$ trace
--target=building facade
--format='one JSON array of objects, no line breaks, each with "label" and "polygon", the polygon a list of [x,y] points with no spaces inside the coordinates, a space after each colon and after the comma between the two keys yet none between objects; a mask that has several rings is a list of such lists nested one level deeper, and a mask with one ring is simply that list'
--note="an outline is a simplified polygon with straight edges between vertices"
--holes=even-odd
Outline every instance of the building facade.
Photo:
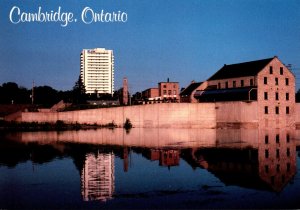
[{"label": "building facade", "polygon": [[202,82],[198,82],[192,81],[189,85],[180,92],[180,102],[183,103],[196,103],[197,101],[196,97],[195,99],[194,96],[195,92],[200,90],[204,90],[205,84]]},{"label": "building facade", "polygon": [[161,100],[163,100],[175,102],[179,102],[179,83],[177,82],[169,82],[169,80],[166,82],[162,82],[158,83],[158,87],[159,95],[161,98]]},{"label": "building facade", "polygon": [[105,201],[111,199],[113,195],[115,187],[114,161],[114,154],[112,153],[104,154],[99,152],[96,154],[91,153],[86,155],[86,157],[83,168],[81,172],[81,191],[82,197],[84,201],[89,201],[96,200]]},{"label": "building facade", "polygon": [[104,48],[96,48],[94,49],[86,49],[82,50],[81,55],[81,61],[80,72],[81,78],[85,87],[87,94],[97,93],[98,94],[113,94],[114,90],[114,56],[112,50],[108,50]]},{"label": "building facade", "polygon": [[230,101],[257,101],[259,122],[266,127],[274,127],[291,126],[295,124],[295,77],[291,71],[276,57],[266,59],[241,63],[228,65],[225,65],[211,77],[207,81],[207,87],[205,90],[196,92],[194,96],[201,102]]},{"label": "building facade", "polygon": [[155,100],[158,99],[159,95],[159,91],[158,88],[149,88],[143,91],[142,92],[142,97],[145,99],[151,100]]},{"label": "building facade", "polygon": [[179,83],[177,82],[170,82],[168,78],[167,82],[159,82],[157,88],[149,88],[143,91],[142,92],[142,97],[144,101],[145,102],[154,103],[159,102],[157,103],[164,102],[179,102],[180,100]]}]

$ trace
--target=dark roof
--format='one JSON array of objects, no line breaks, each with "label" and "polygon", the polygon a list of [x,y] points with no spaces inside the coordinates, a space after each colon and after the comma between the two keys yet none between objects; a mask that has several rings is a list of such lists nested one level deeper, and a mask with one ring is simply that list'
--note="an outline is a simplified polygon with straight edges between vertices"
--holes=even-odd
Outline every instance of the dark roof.
[{"label": "dark roof", "polygon": [[192,83],[181,92],[180,95],[189,95],[197,88],[203,83],[201,82],[196,82]]},{"label": "dark roof", "polygon": [[257,89],[252,87],[244,87],[240,88],[220,89],[211,90],[197,91],[193,96],[201,102],[206,102],[225,101],[242,101],[253,100],[257,100]]},{"label": "dark roof", "polygon": [[226,64],[218,71],[211,77],[207,80],[213,80],[224,79],[233,78],[250,76],[254,76],[258,74],[264,67],[274,59],[274,58],[275,57],[271,58],[260,60],[253,61],[235,64],[227,65]]}]

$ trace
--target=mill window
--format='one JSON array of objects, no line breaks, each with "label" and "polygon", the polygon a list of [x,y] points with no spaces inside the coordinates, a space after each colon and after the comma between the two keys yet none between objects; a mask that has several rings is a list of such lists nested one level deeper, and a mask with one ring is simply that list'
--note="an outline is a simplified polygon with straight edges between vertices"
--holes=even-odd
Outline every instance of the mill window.
[{"label": "mill window", "polygon": [[269,140],[269,139],[268,135],[265,135],[265,144],[268,144]]},{"label": "mill window", "polygon": [[275,108],[275,113],[278,114],[279,114],[279,107],[277,105]]},{"label": "mill window", "polygon": [[268,100],[268,92],[264,92],[264,99],[267,100]]},{"label": "mill window", "polygon": [[270,74],[273,74],[273,68],[274,67],[270,66],[269,71]]},{"label": "mill window", "polygon": [[267,148],[265,151],[265,158],[268,158],[269,156],[269,152]]},{"label": "mill window", "polygon": [[289,78],[285,78],[285,81],[287,87],[289,84]]},{"label": "mill window", "polygon": [[241,87],[244,87],[244,80],[241,80]]},{"label": "mill window", "polygon": [[286,136],[286,142],[289,143],[290,141],[290,135],[288,133]]},{"label": "mill window", "polygon": [[278,79],[276,76],[275,81],[275,85],[278,85],[279,84]]},{"label": "mill window", "polygon": [[290,110],[289,111],[289,106],[287,106],[286,109],[286,114],[289,114]]},{"label": "mill window", "polygon": [[279,143],[280,139],[280,138],[279,134],[276,134],[276,143]]},{"label": "mill window", "polygon": [[250,86],[254,86],[254,82],[253,79],[250,79]]},{"label": "mill window", "polygon": [[267,114],[268,114],[268,106],[265,106],[264,109],[264,113]]},{"label": "mill window", "polygon": [[280,75],[283,75],[283,67],[280,67]]}]

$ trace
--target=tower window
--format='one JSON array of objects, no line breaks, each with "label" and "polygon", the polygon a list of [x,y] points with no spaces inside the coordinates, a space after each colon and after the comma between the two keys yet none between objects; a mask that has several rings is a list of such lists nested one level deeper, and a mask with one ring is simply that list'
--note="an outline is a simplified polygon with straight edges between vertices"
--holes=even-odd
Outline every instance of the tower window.
[{"label": "tower window", "polygon": [[264,77],[264,84],[267,84],[267,77]]},{"label": "tower window", "polygon": [[279,100],[279,93],[277,92],[276,91],[275,96],[276,100]]},{"label": "tower window", "polygon": [[289,93],[286,93],[286,99],[288,102],[289,98]]},{"label": "tower window", "polygon": [[275,85],[278,85],[279,84],[278,79],[276,76],[275,81]]},{"label": "tower window", "polygon": [[241,80],[241,87],[244,87],[244,80]]},{"label": "tower window", "polygon": [[233,81],[233,88],[237,87],[236,86],[236,81]]},{"label": "tower window", "polygon": [[276,143],[279,143],[280,138],[279,134],[276,134]]}]

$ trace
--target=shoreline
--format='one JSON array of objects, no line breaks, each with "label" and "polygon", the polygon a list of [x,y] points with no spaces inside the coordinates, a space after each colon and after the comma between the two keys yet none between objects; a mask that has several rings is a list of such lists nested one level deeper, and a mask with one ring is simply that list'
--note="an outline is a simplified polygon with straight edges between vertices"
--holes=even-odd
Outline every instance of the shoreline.
[{"label": "shoreline", "polygon": [[119,127],[113,122],[106,124],[101,125],[94,123],[95,124],[91,124],[83,123],[85,124],[75,123],[67,123],[63,121],[59,120],[54,123],[45,122],[41,123],[37,122],[22,122],[10,121],[0,120],[0,132],[3,131],[59,131],[74,130],[78,130],[99,129],[104,128],[113,129]]}]

